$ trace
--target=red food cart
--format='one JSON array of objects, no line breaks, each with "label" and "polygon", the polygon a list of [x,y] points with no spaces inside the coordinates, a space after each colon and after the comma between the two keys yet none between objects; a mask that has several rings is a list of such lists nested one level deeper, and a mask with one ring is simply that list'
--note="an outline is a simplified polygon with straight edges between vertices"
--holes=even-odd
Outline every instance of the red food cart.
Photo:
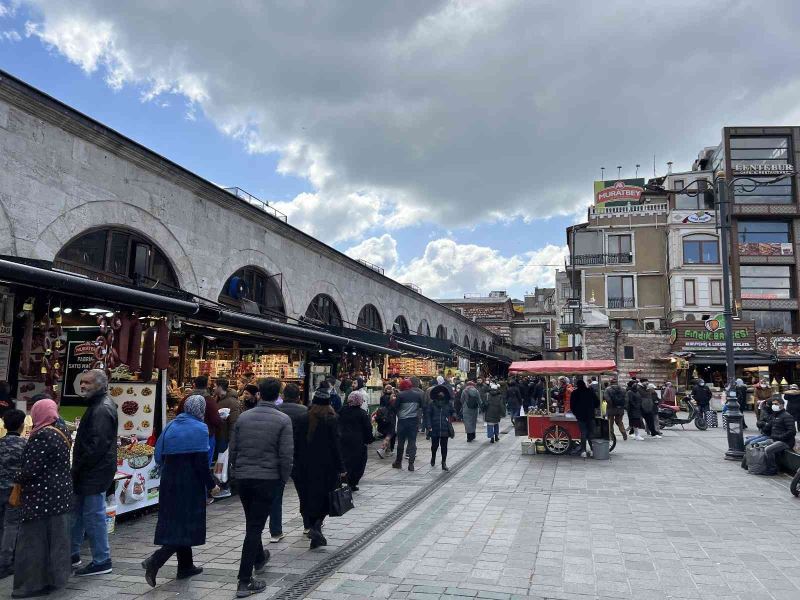
[{"label": "red food cart", "polygon": [[[531,412],[527,415],[528,438],[542,442],[547,452],[558,455],[566,454],[574,442],[580,441],[580,431],[575,416],[570,412],[569,397],[556,401],[550,395],[555,386],[551,384],[561,376],[570,377],[596,376],[598,381],[597,392],[601,395],[603,377],[616,376],[616,363],[611,360],[546,360],[514,362],[509,368],[509,374],[539,376],[544,377],[547,400],[545,409]],[[609,450],[613,450],[617,442],[608,419],[597,417],[596,424],[601,437],[607,437],[609,441]]]}]

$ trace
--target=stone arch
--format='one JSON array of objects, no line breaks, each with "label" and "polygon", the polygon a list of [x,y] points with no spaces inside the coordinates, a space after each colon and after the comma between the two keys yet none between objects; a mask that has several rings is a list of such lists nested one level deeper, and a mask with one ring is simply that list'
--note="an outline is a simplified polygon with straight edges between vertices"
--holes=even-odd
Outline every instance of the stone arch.
[{"label": "stone arch", "polygon": [[462,345],[466,348],[470,348],[470,342],[469,338],[467,334],[465,334],[463,339],[463,343]]},{"label": "stone arch", "polygon": [[192,261],[182,244],[168,227],[153,215],[139,207],[122,201],[101,200],[84,203],[62,214],[45,226],[35,242],[32,253],[34,258],[52,261],[61,248],[82,232],[100,228],[117,227],[128,229],[150,240],[157,245],[171,263],[182,289],[194,293],[201,293],[201,287]]},{"label": "stone arch", "polygon": [[360,313],[363,307],[368,304],[372,304],[377,310],[384,328],[384,332],[390,325],[393,320],[388,318],[388,314],[383,304],[376,295],[369,293],[358,294],[357,301],[351,303],[352,311],[349,318],[350,324],[345,324],[345,327],[355,327]]},{"label": "stone arch", "polygon": [[16,237],[11,220],[9,219],[7,211],[1,199],[0,200],[0,231],[7,232],[7,240],[4,234],[0,241],[0,254],[15,256],[17,255]]},{"label": "stone arch", "polygon": [[447,330],[446,326],[440,323],[436,328],[434,336],[438,339],[448,340]]},{"label": "stone arch", "polygon": [[420,320],[416,330],[417,334],[423,336],[430,337],[432,334],[430,327],[430,322],[426,317],[422,317]]},{"label": "stone arch", "polygon": [[392,324],[392,330],[398,333],[403,334],[407,334],[411,332],[411,329],[408,320],[402,313],[397,316]]},{"label": "stone arch", "polygon": [[[303,312],[299,313],[304,315],[309,305],[317,295],[322,294],[329,296],[334,301],[342,319],[346,321],[351,321],[350,309],[344,299],[343,295],[337,286],[331,282],[326,280],[317,280],[306,287],[306,298],[299,299],[298,310]],[[345,322],[344,326],[348,326]]]},{"label": "stone arch", "polygon": [[[370,303],[366,303],[360,308],[356,326],[360,327],[367,327],[373,331],[379,332],[383,333],[387,328],[387,324],[376,306]],[[377,319],[377,323],[373,322],[373,326],[369,327],[369,324],[361,321],[368,320]]]},{"label": "stone arch", "polygon": [[[214,280],[207,284],[207,295],[213,299],[217,298],[228,278],[241,269],[250,266],[256,266],[263,270],[269,275],[274,275],[278,273],[284,273],[284,270],[265,253],[259,250],[251,249],[235,250],[227,257],[214,274]],[[296,316],[296,308],[286,277],[281,275],[280,289],[285,309],[286,316]]]},{"label": "stone arch", "polygon": [[483,340],[481,343],[481,350],[485,352],[487,349],[487,345],[486,340]]}]

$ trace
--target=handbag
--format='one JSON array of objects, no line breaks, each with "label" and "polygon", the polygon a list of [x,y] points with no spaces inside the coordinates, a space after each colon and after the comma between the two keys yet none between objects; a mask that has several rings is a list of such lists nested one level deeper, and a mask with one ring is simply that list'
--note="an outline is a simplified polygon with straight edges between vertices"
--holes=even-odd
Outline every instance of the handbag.
[{"label": "handbag", "polygon": [[449,420],[447,423],[447,428],[449,438],[452,439],[455,437],[455,433],[454,428],[451,422]]},{"label": "handbag", "polygon": [[329,509],[328,514],[332,517],[342,516],[350,510],[354,508],[352,497],[352,492],[350,488],[347,484],[342,484],[341,486],[329,492]]},{"label": "handbag", "polygon": [[220,453],[214,466],[214,475],[218,482],[227,483],[229,476],[228,472],[229,460],[229,448],[224,451],[225,452]]}]

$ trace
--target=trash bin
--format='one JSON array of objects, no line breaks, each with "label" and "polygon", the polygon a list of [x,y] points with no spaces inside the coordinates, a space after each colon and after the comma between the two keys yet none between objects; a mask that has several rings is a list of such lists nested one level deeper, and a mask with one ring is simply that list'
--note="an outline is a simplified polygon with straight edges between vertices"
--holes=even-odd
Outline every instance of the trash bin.
[{"label": "trash bin", "polygon": [[514,429],[516,437],[528,437],[528,425],[526,416],[517,416],[513,418]]},{"label": "trash bin", "polygon": [[599,460],[609,460],[609,440],[605,439],[595,439],[591,441],[592,452],[594,459]]}]

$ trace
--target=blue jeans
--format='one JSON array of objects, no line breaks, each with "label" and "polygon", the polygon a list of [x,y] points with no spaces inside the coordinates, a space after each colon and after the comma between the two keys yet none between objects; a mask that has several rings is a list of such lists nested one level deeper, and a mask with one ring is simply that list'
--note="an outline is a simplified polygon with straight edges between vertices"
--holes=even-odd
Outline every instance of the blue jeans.
[{"label": "blue jeans", "polygon": [[499,436],[499,423],[486,423],[487,433],[487,438],[492,439]]},{"label": "blue jeans", "polygon": [[102,493],[83,496],[75,494],[72,514],[71,555],[79,555],[84,536],[88,538],[92,554],[92,563],[101,564],[111,560],[107,529],[105,495]]},{"label": "blue jeans", "polygon": [[745,442],[745,446],[755,443],[759,443],[764,441],[771,440],[770,436],[764,435],[759,435],[757,436],[753,436],[748,438]]},{"label": "blue jeans", "polygon": [[209,436],[209,443],[208,460],[209,468],[211,468],[213,464],[213,460],[216,443],[216,437],[212,435],[213,436]]},{"label": "blue jeans", "polygon": [[285,482],[279,481],[275,488],[275,492],[269,514],[269,527],[270,535],[274,537],[282,534],[282,506],[283,494],[285,487]]}]

